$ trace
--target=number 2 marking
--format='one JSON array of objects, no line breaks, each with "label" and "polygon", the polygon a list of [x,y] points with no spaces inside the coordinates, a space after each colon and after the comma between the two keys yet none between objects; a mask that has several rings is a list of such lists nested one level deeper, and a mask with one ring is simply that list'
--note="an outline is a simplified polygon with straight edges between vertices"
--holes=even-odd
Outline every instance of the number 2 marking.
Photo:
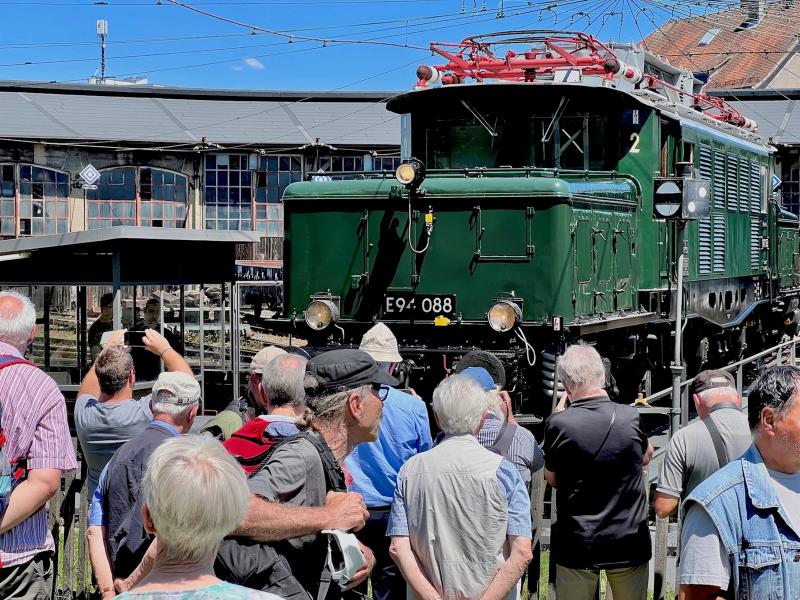
[{"label": "number 2 marking", "polygon": [[633,143],[629,153],[636,154],[640,153],[639,143],[640,141],[640,137],[638,133],[631,133],[630,139]]}]

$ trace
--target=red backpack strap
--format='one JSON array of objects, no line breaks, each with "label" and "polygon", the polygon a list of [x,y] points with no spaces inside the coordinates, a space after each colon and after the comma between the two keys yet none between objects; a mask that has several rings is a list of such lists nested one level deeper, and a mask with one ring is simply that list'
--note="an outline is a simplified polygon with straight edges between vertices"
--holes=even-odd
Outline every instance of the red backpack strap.
[{"label": "red backpack strap", "polygon": [[34,367],[36,367],[36,365],[25,359],[8,355],[0,356],[0,369],[10,366],[18,364],[22,364]]}]

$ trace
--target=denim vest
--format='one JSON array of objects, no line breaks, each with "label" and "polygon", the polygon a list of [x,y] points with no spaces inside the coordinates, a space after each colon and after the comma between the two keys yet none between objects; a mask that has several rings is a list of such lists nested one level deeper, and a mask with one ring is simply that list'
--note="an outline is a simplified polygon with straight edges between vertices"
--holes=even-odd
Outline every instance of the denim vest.
[{"label": "denim vest", "polygon": [[706,510],[717,528],[721,542],[729,554],[731,567],[731,589],[736,600],[795,600],[800,598],[800,536],[798,530],[791,527],[760,454],[754,443],[740,459],[733,461],[692,491],[683,506],[684,513],[694,501]]}]

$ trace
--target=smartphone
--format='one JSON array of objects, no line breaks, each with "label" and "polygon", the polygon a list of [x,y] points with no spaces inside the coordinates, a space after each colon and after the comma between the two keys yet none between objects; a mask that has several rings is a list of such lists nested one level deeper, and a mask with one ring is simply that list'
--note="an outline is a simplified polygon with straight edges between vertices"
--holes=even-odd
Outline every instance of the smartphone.
[{"label": "smartphone", "polygon": [[144,347],[143,339],[145,335],[145,331],[126,331],[124,335],[124,344],[127,346],[135,346]]}]

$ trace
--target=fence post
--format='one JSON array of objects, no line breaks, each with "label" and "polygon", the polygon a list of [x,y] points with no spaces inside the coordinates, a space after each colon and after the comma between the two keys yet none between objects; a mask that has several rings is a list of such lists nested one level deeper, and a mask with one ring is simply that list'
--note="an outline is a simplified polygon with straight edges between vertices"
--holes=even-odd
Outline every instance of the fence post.
[{"label": "fence post", "polygon": [[541,574],[541,558],[542,546],[541,541],[542,535],[544,504],[544,495],[546,488],[546,483],[544,479],[544,471],[542,468],[538,473],[534,473],[531,485],[531,506],[532,524],[534,528],[534,537],[532,541],[533,558],[528,568],[527,577],[528,596],[529,600],[539,600],[539,594]]},{"label": "fence post", "polygon": [[551,524],[550,531],[550,555],[549,559],[547,600],[557,600],[555,583],[556,579],[556,565],[553,559],[552,544],[554,526],[557,520],[557,515],[556,500],[557,492],[555,488],[551,488],[550,520]]},{"label": "fence post", "polygon": [[653,596],[653,600],[664,600],[665,596],[668,546],[668,529],[669,519],[656,516],[655,540],[654,545],[655,549],[654,556],[654,577],[653,581],[654,587]]},{"label": "fence post", "polygon": [[736,374],[736,379],[737,393],[741,396],[743,389],[743,364],[741,364],[737,367]]}]

